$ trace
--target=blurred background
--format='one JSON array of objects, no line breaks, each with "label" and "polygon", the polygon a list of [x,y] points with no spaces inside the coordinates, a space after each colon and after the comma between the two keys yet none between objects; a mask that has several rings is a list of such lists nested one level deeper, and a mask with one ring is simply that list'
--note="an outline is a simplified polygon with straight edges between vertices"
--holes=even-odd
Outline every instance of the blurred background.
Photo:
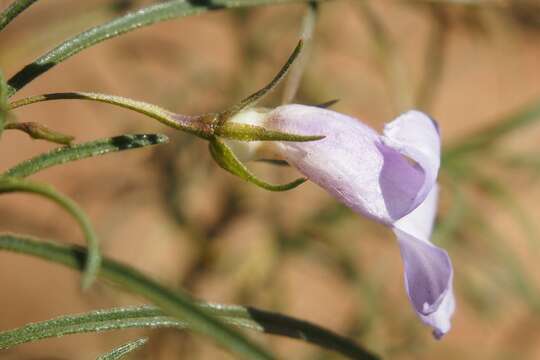
[{"label": "blurred background", "polygon": [[[440,342],[435,341],[410,308],[402,283],[402,265],[393,234],[384,227],[357,216],[310,182],[287,193],[269,193],[229,175],[212,161],[205,142],[188,135],[172,131],[142,116],[103,104],[78,101],[49,102],[22,108],[15,113],[20,120],[36,121],[75,137],[78,142],[127,133],[164,132],[172,138],[168,145],[90,159],[47,170],[34,176],[74,198],[89,214],[99,234],[105,255],[136,267],[169,286],[185,288],[199,298],[209,301],[250,305],[299,317],[349,336],[387,359],[540,359],[540,263],[540,202],[540,105],[540,4],[536,1],[379,1],[337,0],[320,4],[313,45],[295,102],[311,104],[340,99],[333,109],[356,117],[379,130],[402,111],[414,106],[428,112],[440,123],[445,149],[441,178],[442,198],[433,241],[446,248],[454,261],[457,308],[452,331]],[[119,95],[150,102],[180,113],[195,114],[221,110],[261,87],[277,72],[297,42],[306,5],[296,4],[217,12],[170,21],[136,31],[86,50],[29,84],[19,96],[65,91],[90,91]],[[25,256],[0,252],[0,330],[69,313],[141,302],[103,283],[81,295],[78,273]],[[0,34],[0,67],[7,77],[69,36],[153,1],[55,1],[39,1]],[[19,346],[0,353],[1,359],[90,359],[142,333],[150,335],[150,343],[132,355],[132,359],[230,359],[234,357],[200,337],[172,330],[131,331],[78,335]],[[4,195],[0,200],[0,230],[31,234],[66,242],[84,244],[77,225],[64,212],[47,201],[27,195]],[[5,132],[0,143],[0,166],[4,169],[55,146],[17,132]],[[286,359],[338,359],[337,355],[297,341],[257,334],[253,337]],[[295,178],[294,169],[250,163],[252,170],[274,183]],[[278,89],[265,101],[268,106],[280,105],[282,91]],[[0,10],[11,1],[1,0]]]}]

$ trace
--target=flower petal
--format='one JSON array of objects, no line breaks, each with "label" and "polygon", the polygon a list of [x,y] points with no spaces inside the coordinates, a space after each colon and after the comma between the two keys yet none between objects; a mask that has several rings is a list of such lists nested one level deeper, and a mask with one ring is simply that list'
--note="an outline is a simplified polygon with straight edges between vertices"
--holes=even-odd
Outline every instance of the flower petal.
[{"label": "flower petal", "polygon": [[452,284],[453,278],[453,268],[449,257],[446,251],[432,244],[429,240],[431,234],[434,218],[436,212],[438,189],[436,184],[430,192],[424,202],[409,214],[395,223],[393,230],[398,240],[404,265],[405,288],[409,298],[417,314],[424,323],[432,327],[434,336],[438,339],[450,330],[450,320],[455,308],[455,303]]},{"label": "flower petal", "polygon": [[441,146],[439,130],[435,121],[425,114],[419,111],[411,110],[399,116],[394,120],[385,126],[382,140],[384,144],[417,163],[424,174],[422,184],[410,184],[418,191],[407,212],[411,211],[422,203],[435,184],[440,164],[440,150]]},{"label": "flower petal", "polygon": [[[356,119],[330,110],[301,105],[286,105],[277,108],[270,113],[264,123],[268,129],[303,135],[319,134],[326,137],[321,140],[310,142],[279,142],[277,152],[311,180],[325,189],[342,202],[354,210],[378,221],[389,225],[414,209],[426,195],[419,196],[419,192],[426,186],[425,171],[410,161],[393,147],[382,142],[382,137],[373,130]],[[398,121],[395,126],[399,136],[402,125],[406,127],[408,122]],[[394,132],[389,123],[390,135]],[[394,139],[396,143],[402,138],[398,137]],[[430,119],[425,115],[420,120]],[[433,170],[435,177],[438,168]],[[438,150],[433,156],[440,154]],[[416,126],[416,120],[411,125]]]},{"label": "flower petal", "polygon": [[379,142],[379,136],[375,131],[353,118],[330,110],[301,105],[285,105],[277,108],[270,113],[265,122],[266,128],[303,135],[314,134],[325,135],[324,139],[311,142],[277,142],[276,150],[278,154],[312,181],[318,184],[339,200],[357,212],[380,221],[389,223],[393,220],[388,215],[385,202],[381,195],[379,184],[379,175],[384,164],[384,158],[377,146]]}]

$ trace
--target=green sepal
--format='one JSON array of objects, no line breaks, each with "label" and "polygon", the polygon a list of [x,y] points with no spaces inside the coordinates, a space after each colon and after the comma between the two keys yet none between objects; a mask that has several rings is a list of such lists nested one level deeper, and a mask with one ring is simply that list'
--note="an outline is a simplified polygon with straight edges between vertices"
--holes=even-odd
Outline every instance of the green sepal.
[{"label": "green sepal", "polygon": [[320,108],[327,109],[331,107],[340,101],[338,100],[340,99],[334,99],[325,102],[314,105],[316,107]]},{"label": "green sepal", "polygon": [[297,45],[283,66],[273,79],[265,86],[251,95],[247,97],[229,109],[221,113],[220,114],[220,124],[227,122],[231,117],[245,109],[254,106],[260,100],[277,86],[285,76],[294,62],[300,54],[303,47],[303,41],[301,38]]},{"label": "green sepal", "polygon": [[43,140],[63,145],[71,145],[72,141],[75,140],[73,136],[64,134],[51,129],[39,123],[35,122],[11,122],[5,125],[5,130],[18,130],[24,132],[32,138],[34,139]]},{"label": "green sepal", "polygon": [[290,165],[287,161],[283,160],[271,159],[257,159],[259,160],[255,160],[255,161],[272,165],[276,166],[289,167]]},{"label": "green sepal", "polygon": [[306,178],[300,178],[286,184],[278,185],[270,184],[260,179],[250,172],[240,160],[236,156],[234,153],[221,139],[214,137],[209,142],[210,153],[219,166],[231,173],[249,182],[269,191],[284,191],[293,189],[306,181]]},{"label": "green sepal", "polygon": [[288,141],[303,142],[321,140],[326,136],[318,135],[308,135],[310,136],[303,135],[291,134],[278,131],[269,130],[263,127],[254,125],[236,123],[232,122],[228,122],[215,130],[216,135],[229,139],[243,141]]}]

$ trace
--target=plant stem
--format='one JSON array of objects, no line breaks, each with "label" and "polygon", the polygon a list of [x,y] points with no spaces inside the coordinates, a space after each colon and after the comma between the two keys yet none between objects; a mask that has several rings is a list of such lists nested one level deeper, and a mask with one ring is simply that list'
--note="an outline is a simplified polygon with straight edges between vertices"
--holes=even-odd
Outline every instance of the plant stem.
[{"label": "plant stem", "polygon": [[7,7],[0,15],[0,31],[2,30],[22,12],[38,0],[16,0]]}]

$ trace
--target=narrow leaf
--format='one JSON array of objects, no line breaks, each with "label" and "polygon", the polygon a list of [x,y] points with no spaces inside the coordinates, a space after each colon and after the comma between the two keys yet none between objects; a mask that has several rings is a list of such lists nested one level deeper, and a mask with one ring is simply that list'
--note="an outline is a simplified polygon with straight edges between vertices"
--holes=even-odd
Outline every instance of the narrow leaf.
[{"label": "narrow leaf", "polygon": [[270,4],[277,4],[303,2],[307,0],[217,0],[197,1],[172,0],[155,4],[130,13],[106,23],[89,29],[64,42],[26,66],[11,78],[8,83],[12,88],[10,96],[30,82],[53,67],[81,51],[103,41],[116,37],[130,31],[159,22],[170,20],[174,18],[200,14],[209,11],[222,9],[247,7]]},{"label": "narrow leaf", "polygon": [[99,269],[101,261],[98,239],[88,218],[84,212],[74,201],[58,192],[52,186],[40,184],[18,178],[0,177],[0,193],[23,192],[39,195],[55,202],[70,214],[78,223],[85,237],[89,251],[89,255],[86,259],[85,266],[85,271],[83,275],[82,282],[83,288],[87,288],[92,284]]},{"label": "narrow leaf", "polygon": [[22,12],[38,0],[16,0],[11,3],[0,15],[0,31],[3,29],[12,21]]},{"label": "narrow leaf", "polygon": [[[60,316],[50,320],[28,324],[16,329],[0,332],[0,349],[6,349],[17,345],[42,339],[80,333],[98,332],[134,328],[172,328],[181,329],[192,328],[188,321],[167,316],[165,312],[154,306],[147,305],[98,310],[82,314]],[[294,338],[308,342],[323,348],[336,351],[353,359],[376,359],[377,357],[357,345],[352,341],[314,324],[288,316],[249,307],[207,303],[198,303],[198,307],[232,325],[260,332]],[[58,261],[56,253],[63,253],[67,248],[72,250],[70,257],[76,254],[74,247],[60,246],[44,243],[36,243],[29,239],[17,238],[11,235],[0,235],[0,248],[35,255],[44,252],[32,247],[32,243],[51,248],[50,254],[37,255],[66,265],[66,261]],[[101,276],[106,273],[116,271],[109,265],[115,263],[110,260],[104,259]],[[71,262],[76,263],[80,259],[74,258]]]},{"label": "narrow leaf", "polygon": [[276,185],[270,184],[260,179],[250,172],[229,147],[218,138],[215,138],[209,141],[209,146],[211,154],[214,159],[222,168],[246,181],[256,185],[264,189],[272,191],[283,191],[290,190],[304,183],[308,179],[304,178],[299,178],[292,182],[286,184]]},{"label": "narrow leaf", "polygon": [[[132,268],[105,258],[97,275],[102,279],[112,282],[127,291],[140,295],[160,307],[164,313],[178,319],[188,322],[193,330],[211,337],[220,344],[234,351],[248,359],[271,359],[275,358],[237,332],[231,329],[195,303],[190,296],[179,290],[172,290],[164,287]],[[17,235],[5,234],[0,236],[0,249],[32,255],[43,259],[58,263],[77,270],[82,270],[87,256],[86,250],[76,246],[61,245],[56,243],[40,241]]]},{"label": "narrow leaf", "polygon": [[163,144],[168,142],[168,138],[164,135],[158,134],[137,134],[133,135],[124,135],[78,144],[68,147],[61,147],[27,160],[17,165],[6,171],[4,175],[14,177],[26,177],[35,173],[53,166],[58,165],[91,157],[104,155],[113,152],[128,150],[159,144]]},{"label": "narrow leaf", "polygon": [[97,360],[116,360],[124,358],[128,354],[138,349],[146,344],[149,338],[141,338],[136,340],[135,340],[122,345],[114,349],[110,352],[102,355],[97,358]]}]

